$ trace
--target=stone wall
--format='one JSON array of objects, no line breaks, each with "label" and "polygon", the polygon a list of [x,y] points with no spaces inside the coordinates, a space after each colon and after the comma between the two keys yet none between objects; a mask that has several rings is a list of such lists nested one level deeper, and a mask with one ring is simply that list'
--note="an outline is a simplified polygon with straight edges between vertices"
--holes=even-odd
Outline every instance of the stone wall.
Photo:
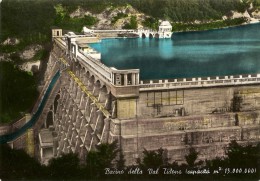
[{"label": "stone wall", "polygon": [[3,135],[7,134],[11,132],[12,126],[10,125],[4,125],[0,126],[0,136]]},{"label": "stone wall", "polygon": [[[211,88],[201,88],[154,91],[141,91],[136,103],[137,113],[136,118],[128,117],[128,114],[122,115],[111,121],[110,128],[111,140],[118,139],[128,164],[134,164],[137,157],[142,157],[142,152],[144,149],[155,150],[161,147],[168,150],[168,156],[173,160],[184,162],[190,146],[194,147],[200,154],[199,159],[210,159],[217,157],[225,156],[224,148],[229,144],[231,140],[236,140],[240,142],[259,142],[260,138],[260,90],[258,85],[252,85],[248,86],[219,87]],[[129,109],[134,106],[129,105]]]},{"label": "stone wall", "polygon": [[5,124],[2,124],[0,127],[0,135],[10,134],[11,133],[21,128],[26,122],[26,120],[28,120],[30,116],[29,115],[28,113],[27,115],[16,121],[14,121],[8,124],[9,123]]},{"label": "stone wall", "polygon": [[241,111],[260,110],[260,90],[259,86],[255,85],[256,86],[248,86],[205,88],[186,89],[178,90],[148,91],[140,93],[137,107],[138,113],[138,117],[142,118],[157,117],[168,117],[172,116],[174,117],[182,115],[196,115],[216,113],[220,113],[231,112],[233,107],[233,98],[241,98],[240,107]]},{"label": "stone wall", "polygon": [[[151,150],[155,150],[161,148],[168,149],[168,157],[172,160],[183,162],[184,160],[184,156],[188,154],[188,150],[191,146],[197,148],[204,160],[205,159],[211,159],[216,157],[216,156],[220,157],[225,156],[223,148],[229,144],[231,140],[236,140],[242,142],[258,142],[260,139],[260,125],[252,125],[250,126],[236,126],[216,128],[204,129],[193,130],[171,131],[160,133],[155,133],[145,134],[138,130],[138,135],[136,128],[133,127],[133,135],[125,135],[121,132],[120,140],[121,148],[123,149],[126,156],[133,159],[127,160],[127,164],[134,164],[135,160],[134,159],[137,153],[139,157],[142,157],[142,152],[144,149]],[[184,151],[177,151],[182,150]]]}]

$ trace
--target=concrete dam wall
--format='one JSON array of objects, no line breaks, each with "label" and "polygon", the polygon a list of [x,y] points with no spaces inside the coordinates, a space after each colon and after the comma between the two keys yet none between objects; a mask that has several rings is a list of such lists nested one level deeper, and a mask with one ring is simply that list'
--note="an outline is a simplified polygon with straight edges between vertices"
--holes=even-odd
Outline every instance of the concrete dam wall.
[{"label": "concrete dam wall", "polygon": [[224,156],[225,148],[233,139],[242,144],[254,144],[260,141],[260,91],[259,87],[260,81],[260,75],[233,76],[213,79],[207,79],[195,78],[191,80],[173,81],[144,82],[139,80],[139,69],[121,70],[108,67],[80,50],[77,42],[82,37],[72,36],[61,36],[61,31],[56,37],[54,30],[53,35],[53,47],[47,67],[45,81],[47,82],[57,69],[62,73],[51,96],[50,102],[45,108],[44,114],[34,127],[38,139],[36,146],[40,161],[46,164],[50,158],[71,152],[78,153],[79,157],[84,160],[88,152],[95,149],[96,144],[111,142],[117,140],[126,160],[127,165],[135,164],[136,159],[141,158],[143,149],[152,150],[162,148],[167,150],[168,157],[173,161],[183,162],[191,146],[200,152],[199,159],[209,159]]}]

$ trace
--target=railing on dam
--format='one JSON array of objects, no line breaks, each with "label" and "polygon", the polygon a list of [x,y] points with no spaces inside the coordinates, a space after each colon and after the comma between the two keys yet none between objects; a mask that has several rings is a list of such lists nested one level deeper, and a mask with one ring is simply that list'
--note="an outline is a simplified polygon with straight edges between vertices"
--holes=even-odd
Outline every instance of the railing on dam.
[{"label": "railing on dam", "polygon": [[49,96],[50,95],[53,88],[60,76],[60,72],[58,71],[54,76],[48,86],[38,107],[36,112],[32,115],[31,119],[22,126],[22,127],[15,131],[9,134],[3,135],[0,136],[0,144],[3,144],[11,141],[14,140],[25,133],[26,131],[34,125],[39,118],[41,114]]},{"label": "railing on dam", "polygon": [[94,34],[95,33],[128,33],[143,34],[141,33],[147,34],[151,34],[149,33],[154,34],[159,32],[157,31],[156,31],[149,29],[142,29],[134,30],[136,29],[131,29],[123,30],[125,29],[121,30],[120,29],[118,30],[92,30]]},{"label": "railing on dam", "polygon": [[140,81],[140,90],[158,89],[179,88],[187,88],[206,87],[223,86],[238,85],[255,84],[260,83],[260,74],[253,74],[251,75],[227,76],[219,77],[220,76],[215,77],[195,78],[185,79],[187,78],[179,79],[158,80],[156,80]]},{"label": "railing on dam", "polygon": [[[82,64],[90,68],[98,75],[99,75],[106,80],[106,81],[111,82],[111,69],[107,67],[103,64],[92,57],[84,54],[84,52],[80,50],[78,50],[76,58],[81,61]],[[60,48],[65,50],[66,48],[66,42],[60,38],[55,38],[55,42]]]},{"label": "railing on dam", "polygon": [[107,67],[103,64],[99,62],[93,58],[87,55],[84,55],[84,53],[80,51],[79,51],[77,58],[78,59],[79,59],[84,66],[84,63],[88,67],[92,68],[94,72],[98,75],[99,75],[103,78],[109,82],[112,82],[111,75],[111,69]]},{"label": "railing on dam", "polygon": [[66,47],[66,43],[60,38],[55,38],[56,43],[61,47],[59,48],[61,48],[65,49]]},{"label": "railing on dam", "polygon": [[132,29],[126,29],[128,30],[124,29],[119,29],[117,30],[92,30],[94,34],[95,33],[119,33],[124,32],[129,33],[136,32],[136,30]]},{"label": "railing on dam", "polygon": [[[107,67],[107,66],[100,62],[100,60],[94,58],[87,53],[80,49],[78,47],[77,41],[78,41],[80,37],[76,37],[78,36],[76,35],[72,38],[73,42],[69,45],[70,46],[65,45],[67,44],[66,39],[62,39],[61,37],[57,38],[54,39],[55,44],[64,52],[65,51],[72,57],[80,62],[83,66],[88,68],[90,71],[109,84],[111,84],[109,83],[119,86],[125,85],[124,86],[138,85],[139,81],[139,69],[135,69],[119,70],[116,69],[111,67]],[[123,84],[122,82],[118,82],[118,80],[121,81],[121,79],[124,79]],[[69,48],[69,50],[65,49]]]},{"label": "railing on dam", "polygon": [[[260,83],[260,74],[243,75],[233,76],[227,76],[205,77],[191,78],[175,79],[157,80],[139,81],[139,69],[119,70],[107,66],[103,64],[98,60],[84,53],[83,51],[76,48],[75,50],[71,52],[76,59],[81,62],[83,66],[87,67],[95,74],[107,82],[116,85],[122,86],[135,85],[139,85],[140,91],[162,89],[167,89],[171,88],[175,89],[182,88],[210,87],[222,86],[243,85],[252,84],[256,84]],[[66,39],[57,38],[56,42],[60,48],[66,50]],[[120,82],[120,81],[124,80],[124,83]],[[73,41],[77,43],[76,39]],[[131,79],[130,84],[128,83]]]},{"label": "railing on dam", "polygon": [[120,70],[116,70],[118,69],[108,67],[100,62],[100,61],[84,53],[83,51],[79,50],[77,53],[77,59],[85,66],[91,69],[95,74],[100,76],[101,77],[109,83],[116,84],[115,77],[116,76],[120,74],[126,76],[131,74],[133,76],[131,84],[128,84],[128,82],[128,78],[127,77],[125,81],[127,82],[125,85],[127,86],[130,85],[136,85],[138,84],[139,80],[139,69],[134,69]]}]

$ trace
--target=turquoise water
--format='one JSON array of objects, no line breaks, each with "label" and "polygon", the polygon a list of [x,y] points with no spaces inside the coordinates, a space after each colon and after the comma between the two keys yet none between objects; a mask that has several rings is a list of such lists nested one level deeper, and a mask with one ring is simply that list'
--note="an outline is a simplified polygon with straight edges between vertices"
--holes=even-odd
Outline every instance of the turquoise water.
[{"label": "turquoise water", "polygon": [[140,38],[134,39],[106,39],[99,43],[92,44],[90,45],[102,54],[102,62],[108,66],[117,68],[118,69],[128,69],[133,68],[140,69],[140,76],[141,80],[148,79],[179,78],[190,77],[232,75],[258,73],[260,73],[260,23],[256,24],[230,28],[225,29],[196,32],[192,32],[174,33],[172,39],[144,39]]}]

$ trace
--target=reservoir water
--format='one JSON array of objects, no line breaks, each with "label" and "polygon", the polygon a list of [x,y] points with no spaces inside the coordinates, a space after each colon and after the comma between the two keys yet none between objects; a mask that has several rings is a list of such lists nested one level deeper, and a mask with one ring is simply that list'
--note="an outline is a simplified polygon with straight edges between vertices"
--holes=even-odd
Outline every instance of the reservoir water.
[{"label": "reservoir water", "polygon": [[119,69],[140,69],[140,80],[151,79],[163,79],[174,78],[197,77],[213,76],[234,75],[260,73],[260,23],[223,29],[197,32],[190,32],[174,33],[172,39],[144,39],[140,38],[132,39],[105,39],[98,43],[91,44],[92,47],[101,53],[102,61],[105,65]]}]

